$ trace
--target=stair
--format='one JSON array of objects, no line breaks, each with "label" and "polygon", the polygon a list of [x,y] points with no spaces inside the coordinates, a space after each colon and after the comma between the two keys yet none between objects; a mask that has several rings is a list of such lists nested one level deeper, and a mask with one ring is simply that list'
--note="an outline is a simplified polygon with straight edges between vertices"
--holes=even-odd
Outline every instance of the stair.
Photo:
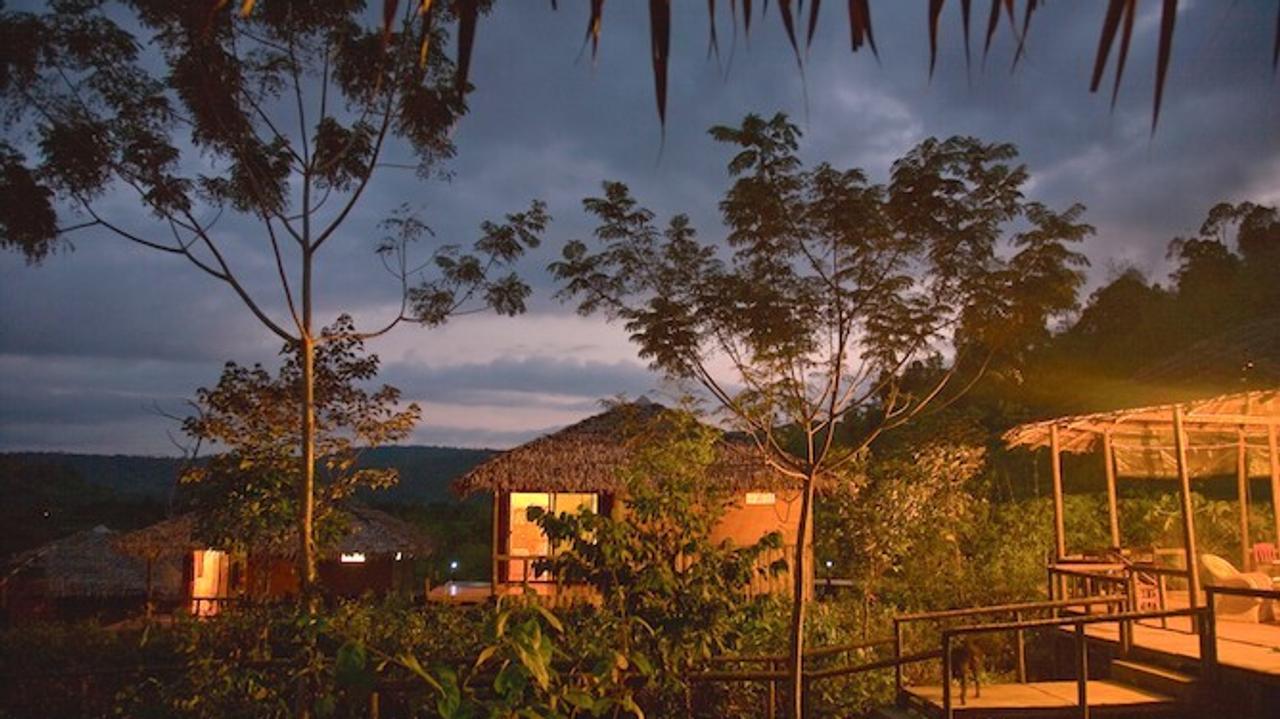
[{"label": "stair", "polygon": [[1197,678],[1192,676],[1154,665],[1135,661],[1117,659],[1111,662],[1110,678],[1114,681],[1130,685],[1148,691],[1171,697],[1182,703],[1188,703],[1195,700],[1197,688]]},{"label": "stair", "polygon": [[911,710],[892,706],[885,706],[874,709],[869,716],[869,719],[922,719],[923,715]]}]

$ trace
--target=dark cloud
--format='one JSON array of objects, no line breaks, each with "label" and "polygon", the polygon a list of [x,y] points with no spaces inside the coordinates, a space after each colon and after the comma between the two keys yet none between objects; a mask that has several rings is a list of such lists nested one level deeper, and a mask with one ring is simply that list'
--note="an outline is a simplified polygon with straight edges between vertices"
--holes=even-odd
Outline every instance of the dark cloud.
[{"label": "dark cloud", "polygon": [[[565,241],[591,233],[579,201],[607,179],[625,180],[660,217],[687,212],[704,238],[720,237],[717,203],[726,185],[727,153],[705,135],[710,124],[737,122],[745,112],[789,112],[805,131],[804,157],[867,170],[884,180],[892,160],[929,135],[969,134],[1017,144],[1032,174],[1031,195],[1056,207],[1082,201],[1099,233],[1087,244],[1097,284],[1114,264],[1132,264],[1163,279],[1167,240],[1195,230],[1208,207],[1220,200],[1280,200],[1280,105],[1269,61],[1275,3],[1259,0],[1230,3],[1183,0],[1159,132],[1149,133],[1159,5],[1143,5],[1119,102],[1112,112],[1107,91],[1092,96],[1087,90],[1103,3],[1048,3],[1037,12],[1024,59],[1010,75],[1014,38],[1004,20],[984,70],[980,65],[981,22],[975,22],[973,68],[965,71],[957,3],[946,4],[937,73],[928,79],[927,3],[885,3],[875,11],[881,64],[868,53],[850,54],[842,3],[827,3],[802,82],[775,11],[733,42],[721,4],[721,63],[706,60],[706,4],[676,3],[666,136],[656,122],[644,3],[607,4],[599,59],[579,54],[586,10],[573,3],[554,13],[540,2],[503,2],[477,35],[470,114],[458,127],[451,182],[419,181],[411,171],[386,170],[321,257],[319,315],[325,321],[348,309],[367,327],[390,312],[395,289],[372,255],[380,219],[402,203],[418,208],[441,242],[470,243],[481,221],[544,199],[555,219],[545,244],[519,267],[535,289],[530,315],[508,324],[466,318],[442,331],[406,329],[371,347],[385,358],[386,379],[427,404],[427,416],[414,441],[503,447],[593,411],[600,396],[645,393],[658,384],[612,327],[571,324],[544,269]],[[215,380],[223,360],[271,361],[279,345],[225,288],[175,259],[124,246],[109,236],[86,232],[70,252],[31,269],[11,254],[0,257],[0,447],[165,452],[170,424],[145,409],[156,401],[175,402]],[[228,215],[218,226],[255,296],[279,318],[285,314],[262,238],[252,221]],[[112,208],[134,227],[147,228],[148,216],[125,196],[111,197]]]}]

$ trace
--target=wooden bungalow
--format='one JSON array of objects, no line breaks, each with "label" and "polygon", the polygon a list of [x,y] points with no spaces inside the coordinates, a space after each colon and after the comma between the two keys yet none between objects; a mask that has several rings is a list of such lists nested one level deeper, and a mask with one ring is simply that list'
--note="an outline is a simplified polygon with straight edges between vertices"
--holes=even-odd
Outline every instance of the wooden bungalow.
[{"label": "wooden bungalow", "polygon": [[[181,605],[198,616],[215,614],[227,603],[244,598],[271,599],[296,595],[299,583],[295,567],[296,541],[287,541],[238,553],[202,543],[195,538],[195,515],[188,513],[118,537],[114,543],[122,552],[145,562],[147,580],[145,597],[178,597]],[[353,597],[367,592],[382,593],[414,589],[412,559],[430,553],[430,543],[416,527],[386,513],[360,505],[347,506],[347,531],[331,545],[322,548],[318,568],[321,586],[330,596]],[[176,559],[181,562],[181,574],[164,580],[152,575],[151,568]]]},{"label": "wooden bungalow", "polygon": [[0,605],[8,622],[36,619],[80,619],[85,618],[116,619],[136,610],[146,593],[146,567],[143,561],[123,554],[112,544],[118,534],[102,525],[50,542],[12,557],[7,563],[0,581]]},{"label": "wooden bungalow", "polygon": [[[471,602],[506,593],[520,593],[528,589],[551,596],[565,591],[534,565],[555,551],[537,525],[528,520],[527,511],[534,506],[556,513],[585,509],[623,519],[626,495],[619,471],[633,457],[635,430],[671,410],[643,399],[618,406],[491,458],[457,480],[452,488],[462,497],[484,492],[491,495],[493,520],[490,582],[451,582],[430,591],[429,598],[440,601]],[[713,531],[711,539],[746,546],[775,531],[782,533],[784,548],[766,560],[791,559],[796,545],[801,494],[765,463],[751,441],[723,433],[710,480],[729,497],[726,510]],[[790,578],[783,575],[753,587],[753,591],[790,591]],[[812,576],[812,559],[807,563]]]}]

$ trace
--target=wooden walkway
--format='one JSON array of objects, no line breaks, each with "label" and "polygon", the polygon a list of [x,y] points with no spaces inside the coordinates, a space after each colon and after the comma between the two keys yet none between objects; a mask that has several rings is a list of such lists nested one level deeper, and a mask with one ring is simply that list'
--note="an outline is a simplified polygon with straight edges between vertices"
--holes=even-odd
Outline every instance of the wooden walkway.
[{"label": "wooden walkway", "polygon": [[[1273,676],[1280,680],[1280,627],[1274,624],[1250,623],[1221,620],[1217,624],[1217,646],[1218,658],[1220,666]],[[1191,633],[1188,621],[1181,617],[1169,619],[1168,628],[1163,628],[1157,623],[1142,623],[1134,625],[1134,644],[1137,648],[1199,661],[1199,637]],[[1086,632],[1089,637],[1119,644],[1119,628],[1117,624],[1094,624],[1087,627]]]},{"label": "wooden walkway", "polygon": [[[1078,716],[1077,698],[1078,684],[1072,680],[984,686],[980,697],[969,696],[965,705],[959,704],[958,687],[953,685],[953,716],[958,717],[985,717],[998,714],[1001,718]],[[1105,680],[1092,680],[1087,683],[1087,695],[1091,715],[1121,717],[1149,714],[1168,714],[1175,710],[1176,704],[1173,698]],[[939,684],[905,687],[909,706],[930,716],[942,716],[942,688]]]}]

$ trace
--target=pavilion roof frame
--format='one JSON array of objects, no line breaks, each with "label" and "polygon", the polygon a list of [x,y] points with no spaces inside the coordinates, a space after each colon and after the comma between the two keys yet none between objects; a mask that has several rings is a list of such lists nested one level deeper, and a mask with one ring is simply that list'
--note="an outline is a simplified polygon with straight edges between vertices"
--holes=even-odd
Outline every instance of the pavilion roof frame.
[{"label": "pavilion roof frame", "polygon": [[[1002,435],[1008,447],[1049,448],[1053,486],[1055,534],[1055,564],[1067,559],[1065,535],[1061,453],[1082,453],[1101,448],[1106,472],[1111,540],[1116,552],[1121,546],[1117,506],[1116,480],[1126,453],[1149,459],[1145,471],[1136,475],[1159,478],[1169,477],[1169,463],[1179,483],[1185,558],[1192,608],[1199,602],[1200,578],[1191,496],[1192,452],[1198,452],[1197,462],[1200,468],[1216,467],[1214,453],[1234,455],[1240,506],[1241,565],[1247,570],[1249,559],[1248,479],[1251,475],[1252,437],[1265,437],[1266,469],[1271,482],[1277,544],[1280,544],[1280,449],[1276,435],[1280,432],[1280,387],[1218,396],[1201,400],[1057,418],[1021,425]],[[1235,442],[1191,447],[1191,432],[1210,432],[1225,439],[1234,434]]]}]

